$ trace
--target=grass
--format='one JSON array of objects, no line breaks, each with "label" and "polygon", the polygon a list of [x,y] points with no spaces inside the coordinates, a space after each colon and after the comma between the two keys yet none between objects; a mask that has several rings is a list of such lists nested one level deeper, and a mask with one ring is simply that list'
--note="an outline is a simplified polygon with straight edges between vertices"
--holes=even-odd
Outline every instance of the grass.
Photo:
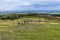
[{"label": "grass", "polygon": [[[60,23],[57,24],[55,23],[56,24],[52,23],[52,24],[48,22],[47,22],[43,23],[45,22],[37,23],[39,22],[35,23],[27,23],[23,25],[19,25],[16,23],[25,19],[18,19],[16,20],[0,20],[0,40],[60,40]],[[30,19],[29,17],[28,19]],[[33,19],[32,17],[31,19]],[[36,19],[35,18],[35,20],[36,20]],[[38,19],[37,18],[37,20],[38,20]]]}]

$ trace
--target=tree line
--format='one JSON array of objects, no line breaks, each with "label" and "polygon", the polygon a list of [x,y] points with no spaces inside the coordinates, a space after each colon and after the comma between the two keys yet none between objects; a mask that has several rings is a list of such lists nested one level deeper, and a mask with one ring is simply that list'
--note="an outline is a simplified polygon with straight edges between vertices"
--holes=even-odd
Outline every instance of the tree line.
[{"label": "tree line", "polygon": [[[46,15],[42,14],[42,15],[38,13],[27,13],[19,14],[15,13],[17,14],[12,14],[0,15],[0,19],[3,20],[7,20],[8,19],[13,20],[26,17],[37,17],[46,19],[51,20],[58,19],[54,16],[53,16],[45,14]],[[59,18],[58,20],[60,20]]]},{"label": "tree line", "polygon": [[29,17],[30,15],[30,17],[34,16],[38,16],[40,14],[36,13],[30,13],[32,14],[28,13],[30,14],[24,13],[26,14],[12,14],[0,15],[0,19],[3,20],[7,20],[8,19],[13,20],[24,17]]}]

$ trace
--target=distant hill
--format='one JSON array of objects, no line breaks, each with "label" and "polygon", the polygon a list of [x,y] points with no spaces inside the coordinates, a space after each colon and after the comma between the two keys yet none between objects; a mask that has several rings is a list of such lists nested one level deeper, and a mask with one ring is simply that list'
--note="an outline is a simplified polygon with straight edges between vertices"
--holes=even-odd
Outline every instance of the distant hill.
[{"label": "distant hill", "polygon": [[6,14],[10,14],[19,13],[30,13],[35,12],[40,13],[44,14],[42,13],[47,14],[45,13],[54,14],[60,14],[60,10],[17,10],[13,11],[0,11],[0,15]]}]

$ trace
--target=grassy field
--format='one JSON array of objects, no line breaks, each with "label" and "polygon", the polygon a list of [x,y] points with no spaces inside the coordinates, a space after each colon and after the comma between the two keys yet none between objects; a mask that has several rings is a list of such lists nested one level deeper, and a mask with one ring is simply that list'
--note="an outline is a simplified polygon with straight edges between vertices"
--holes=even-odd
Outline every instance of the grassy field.
[{"label": "grassy field", "polygon": [[[16,24],[20,21],[21,21],[27,18],[25,18],[21,19],[11,20],[0,20],[0,40],[60,40],[60,23],[48,22],[43,22],[29,23],[25,23],[24,25],[20,25]],[[34,20],[39,20],[39,18],[36,19],[35,17]],[[27,19],[34,19],[32,18],[28,18]],[[45,20],[43,19],[42,19],[40,20]]]}]

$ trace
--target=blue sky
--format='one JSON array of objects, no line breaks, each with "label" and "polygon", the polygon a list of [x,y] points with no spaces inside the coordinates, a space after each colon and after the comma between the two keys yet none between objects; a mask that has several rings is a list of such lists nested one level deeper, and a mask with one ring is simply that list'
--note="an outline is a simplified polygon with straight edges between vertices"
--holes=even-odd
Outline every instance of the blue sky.
[{"label": "blue sky", "polygon": [[4,11],[9,10],[60,10],[60,0],[0,0],[0,10],[2,11],[6,10]]}]

